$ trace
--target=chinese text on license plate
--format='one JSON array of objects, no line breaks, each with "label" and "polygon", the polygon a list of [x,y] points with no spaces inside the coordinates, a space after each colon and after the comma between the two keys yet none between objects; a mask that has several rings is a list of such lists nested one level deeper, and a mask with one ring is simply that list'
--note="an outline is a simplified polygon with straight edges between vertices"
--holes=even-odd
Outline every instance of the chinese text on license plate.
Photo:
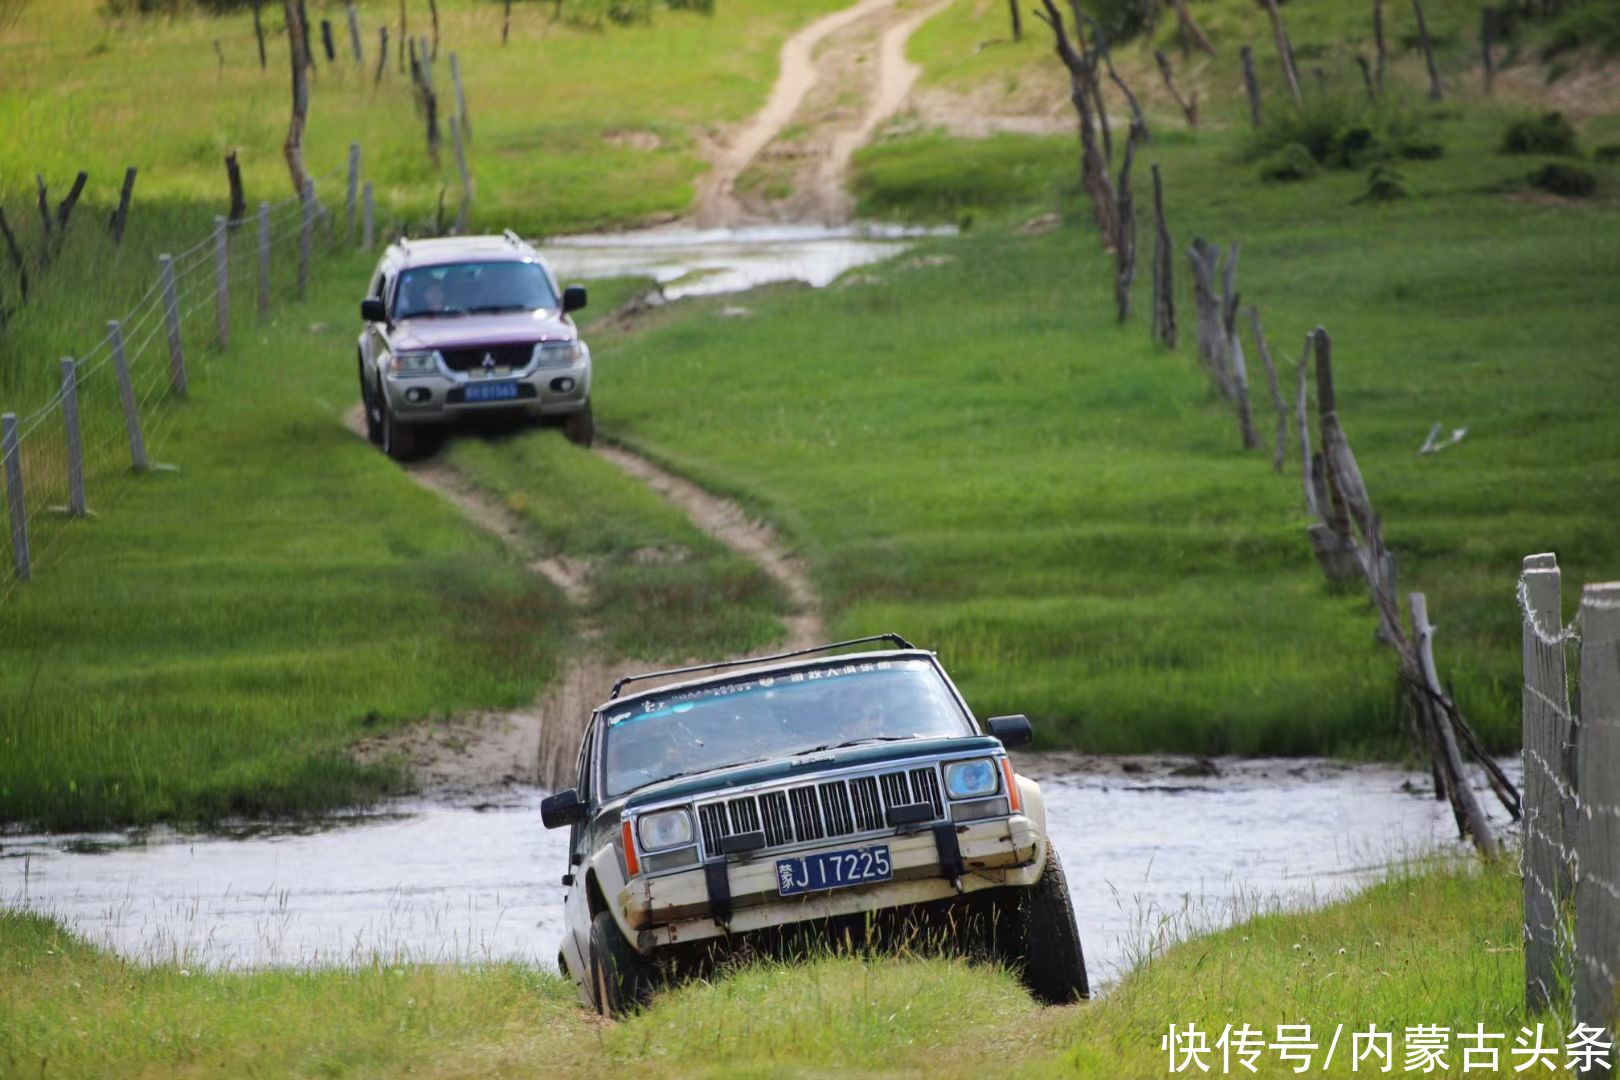
[{"label": "chinese text on license plate", "polygon": [[780,894],[784,896],[889,880],[893,877],[888,845],[877,845],[867,848],[851,849],[776,860],[776,867]]}]

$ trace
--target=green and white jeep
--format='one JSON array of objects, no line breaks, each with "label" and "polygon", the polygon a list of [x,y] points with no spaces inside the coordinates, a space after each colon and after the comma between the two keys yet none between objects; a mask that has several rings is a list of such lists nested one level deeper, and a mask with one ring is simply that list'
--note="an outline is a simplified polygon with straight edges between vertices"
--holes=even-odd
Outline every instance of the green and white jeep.
[{"label": "green and white jeep", "polygon": [[[792,653],[629,677],[593,713],[579,752],[577,786],[546,798],[541,809],[546,828],[571,828],[561,968],[575,982],[586,1005],[613,1016],[644,1002],[660,982],[719,955],[804,937],[870,940],[875,927],[933,927],[940,941],[997,957],[1017,968],[1036,997],[1055,1004],[1089,996],[1087,976],[1067,884],[1047,834],[1041,789],[1014,771],[1005,748],[1030,740],[1030,723],[1022,716],[995,717],[980,725],[935,656],[892,634]],[[655,687],[626,694],[629,683],[654,681]],[[879,642],[894,646],[877,651],[847,651]]]}]

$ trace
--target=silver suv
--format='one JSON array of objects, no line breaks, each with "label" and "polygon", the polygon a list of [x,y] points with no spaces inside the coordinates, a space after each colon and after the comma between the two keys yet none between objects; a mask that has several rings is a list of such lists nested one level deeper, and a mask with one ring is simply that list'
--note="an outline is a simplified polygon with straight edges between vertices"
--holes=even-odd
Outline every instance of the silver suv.
[{"label": "silver suv", "polygon": [[569,313],[586,306],[586,291],[581,285],[560,289],[551,270],[532,246],[509,231],[502,235],[400,241],[388,247],[378,263],[360,311],[366,325],[358,341],[358,373],[368,436],[395,460],[410,460],[428,449],[427,435],[437,426],[467,417],[495,415],[560,418],[570,441],[589,446],[594,433],[591,405],[591,356]]}]

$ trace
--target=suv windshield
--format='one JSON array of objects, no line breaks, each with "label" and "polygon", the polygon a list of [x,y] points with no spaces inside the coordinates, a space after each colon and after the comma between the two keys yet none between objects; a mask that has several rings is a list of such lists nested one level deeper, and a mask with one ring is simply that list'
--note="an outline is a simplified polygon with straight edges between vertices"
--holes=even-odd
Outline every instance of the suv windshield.
[{"label": "suv windshield", "polygon": [[917,658],[843,663],[783,673],[756,674],[737,681],[647,696],[608,714],[603,737],[605,795],[614,797],[658,781],[728,766],[782,758],[861,742],[972,734],[971,722],[932,663]]},{"label": "suv windshield", "polygon": [[400,275],[394,303],[394,319],[401,320],[413,318],[461,315],[485,312],[524,311],[558,307],[557,298],[544,271],[534,262],[498,261],[494,262],[471,262],[419,267],[403,271]]}]

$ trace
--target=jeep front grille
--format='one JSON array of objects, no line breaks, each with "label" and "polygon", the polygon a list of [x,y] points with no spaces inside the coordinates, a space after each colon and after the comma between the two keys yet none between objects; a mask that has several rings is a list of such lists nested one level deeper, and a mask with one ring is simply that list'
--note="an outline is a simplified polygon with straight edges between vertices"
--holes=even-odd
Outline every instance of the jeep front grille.
[{"label": "jeep front grille", "polygon": [[722,838],[740,833],[763,832],[767,849],[885,830],[888,808],[922,803],[930,806],[934,820],[944,817],[945,809],[936,766],[930,765],[903,770],[809,783],[739,797],[700,804],[697,809],[704,849],[711,855],[719,853]]}]

